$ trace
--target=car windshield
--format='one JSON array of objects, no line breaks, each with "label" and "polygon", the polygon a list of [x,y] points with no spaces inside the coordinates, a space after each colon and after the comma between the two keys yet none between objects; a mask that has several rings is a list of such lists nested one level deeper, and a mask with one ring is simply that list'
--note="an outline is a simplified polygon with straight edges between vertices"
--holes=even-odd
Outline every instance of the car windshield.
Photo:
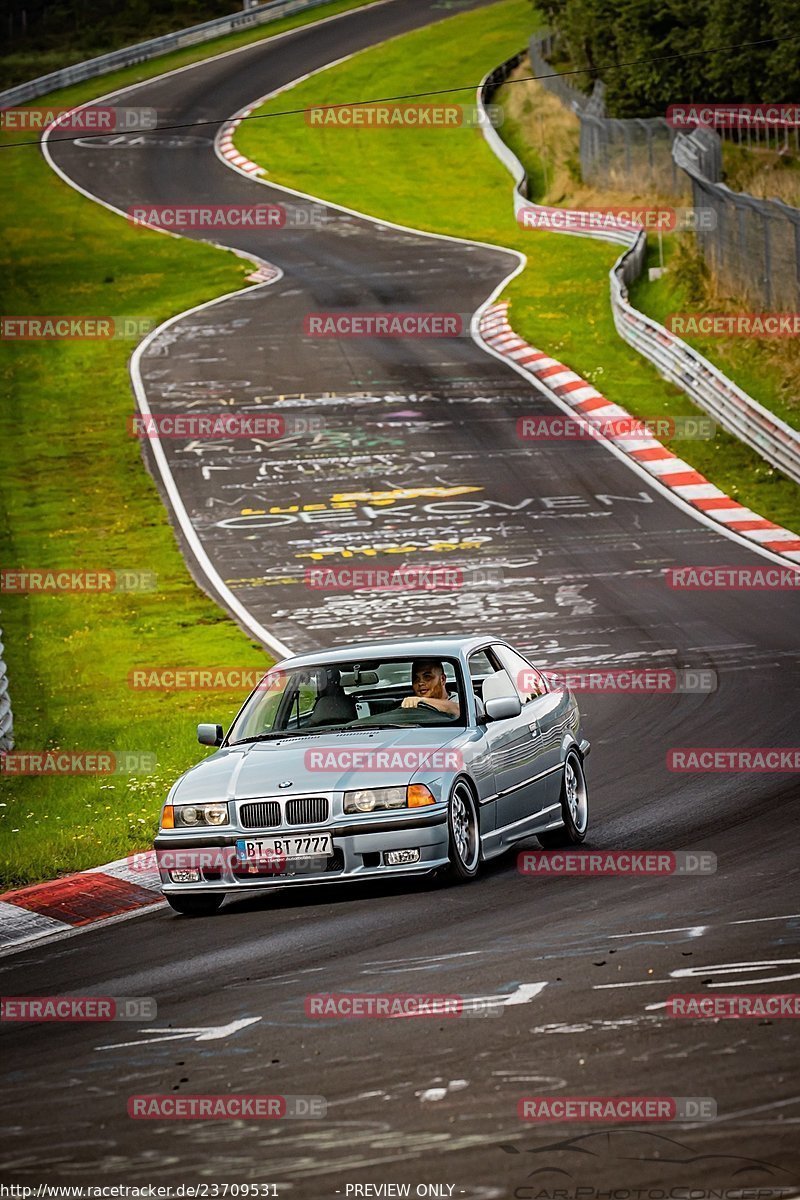
[{"label": "car windshield", "polygon": [[226,744],[323,733],[330,730],[393,727],[457,726],[464,724],[464,700],[457,662],[445,659],[376,658],[368,661],[327,663],[286,671],[276,669],[264,677],[246,703],[229,732]]}]

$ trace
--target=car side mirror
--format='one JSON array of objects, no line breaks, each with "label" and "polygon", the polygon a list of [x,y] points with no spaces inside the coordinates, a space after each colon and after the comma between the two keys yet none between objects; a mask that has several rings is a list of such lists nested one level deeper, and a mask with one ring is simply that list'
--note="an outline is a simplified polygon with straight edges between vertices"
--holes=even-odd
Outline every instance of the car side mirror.
[{"label": "car side mirror", "polygon": [[514,718],[521,713],[521,702],[517,696],[499,696],[485,701],[484,707],[487,718],[492,721]]},{"label": "car side mirror", "polygon": [[212,746],[217,747],[221,745],[224,735],[223,727],[218,724],[200,723],[197,727],[197,740],[202,745]]},{"label": "car side mirror", "polygon": [[486,714],[489,720],[501,720],[517,717],[521,712],[522,708],[520,700],[512,681],[507,671],[502,669],[484,678],[482,688],[482,696]]}]

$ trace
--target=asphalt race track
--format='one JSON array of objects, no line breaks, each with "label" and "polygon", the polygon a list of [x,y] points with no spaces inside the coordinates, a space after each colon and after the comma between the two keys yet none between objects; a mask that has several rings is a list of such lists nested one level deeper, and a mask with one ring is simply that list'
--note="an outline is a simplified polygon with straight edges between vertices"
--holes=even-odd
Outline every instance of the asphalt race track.
[{"label": "asphalt race track", "polygon": [[[684,564],[757,565],[766,559],[695,520],[598,443],[528,445],[516,438],[517,417],[553,409],[528,383],[468,338],[313,340],[303,332],[307,313],[339,308],[473,312],[516,265],[503,250],[423,237],[330,209],[322,226],[223,235],[225,243],[279,266],[284,276],[180,319],[151,343],[142,360],[142,381],[153,412],[263,411],[325,419],[321,432],[257,445],[162,443],[192,525],[220,577],[256,620],[293,650],[400,632],[497,632],[546,665],[581,662],[711,669],[719,680],[715,693],[584,697],[592,812],[588,847],[713,851],[718,873],[680,878],[527,878],[508,854],[467,888],[430,883],[279,892],[228,902],[217,918],[195,922],[162,910],[1,959],[2,994],[82,993],[156,997],[159,1019],[147,1024],[4,1026],[0,1032],[7,1073],[2,1161],[8,1181],[90,1184],[273,1182],[280,1196],[333,1197],[355,1184],[445,1184],[444,1196],[531,1198],[640,1189],[761,1189],[761,1197],[800,1193],[797,1035],[792,1020],[684,1021],[666,1016],[662,1003],[673,993],[789,992],[800,977],[796,780],[781,774],[674,774],[665,769],[667,750],[684,746],[791,746],[798,727],[798,600],[788,591],[682,592],[664,586],[662,568]],[[124,102],[157,107],[161,124],[218,119],[317,66],[449,13],[429,0],[397,0],[140,86]],[[76,184],[124,211],[135,202],[277,202],[307,212],[310,202],[246,179],[216,158],[208,126],[192,139],[145,138],[133,145],[50,145],[55,164]],[[516,1115],[520,1096],[556,1091],[565,1095],[714,1097],[719,1119],[653,1126],[524,1125]],[[325,1096],[326,1118],[255,1122],[136,1121],[126,1115],[130,1094],[233,1092]],[[304,1016],[304,996],[316,992],[428,992],[505,998],[501,1017],[470,1019],[324,1021]],[[503,580],[445,592],[378,596],[309,589],[303,572],[318,564],[386,566],[399,562],[500,569]],[[188,551],[198,581],[213,591]]]}]

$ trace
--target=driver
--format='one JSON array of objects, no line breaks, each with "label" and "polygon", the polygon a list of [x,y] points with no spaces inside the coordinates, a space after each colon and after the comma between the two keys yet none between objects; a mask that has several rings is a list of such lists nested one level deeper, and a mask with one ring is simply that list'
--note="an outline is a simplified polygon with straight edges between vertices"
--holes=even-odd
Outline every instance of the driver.
[{"label": "driver", "polygon": [[447,715],[458,717],[460,710],[457,695],[451,695],[447,692],[444,667],[440,659],[415,660],[412,664],[412,689],[414,694],[403,699],[401,708],[416,708],[421,702]]}]

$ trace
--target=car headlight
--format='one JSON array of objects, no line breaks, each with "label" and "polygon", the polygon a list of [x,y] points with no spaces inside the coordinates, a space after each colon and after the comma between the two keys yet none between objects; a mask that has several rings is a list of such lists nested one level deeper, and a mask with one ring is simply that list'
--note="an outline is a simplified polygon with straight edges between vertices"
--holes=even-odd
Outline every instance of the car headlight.
[{"label": "car headlight", "polygon": [[166,806],[162,819],[162,827],[169,828],[194,828],[208,826],[220,826],[229,824],[229,816],[227,803],[212,802],[204,804]]},{"label": "car headlight", "polygon": [[379,810],[406,808],[408,803],[406,785],[388,788],[364,789],[344,792],[344,813],[364,813]]}]

